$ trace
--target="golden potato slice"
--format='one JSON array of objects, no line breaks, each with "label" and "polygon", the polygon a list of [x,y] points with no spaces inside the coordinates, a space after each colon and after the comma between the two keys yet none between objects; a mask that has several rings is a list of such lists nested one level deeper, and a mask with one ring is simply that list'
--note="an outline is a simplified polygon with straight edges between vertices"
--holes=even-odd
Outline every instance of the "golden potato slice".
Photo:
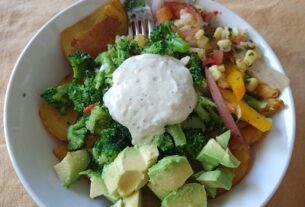
[{"label": "golden potato slice", "polygon": [[250,145],[254,144],[261,140],[264,136],[264,133],[254,127],[250,125],[241,129],[240,130],[247,143]]},{"label": "golden potato slice", "polygon": [[268,98],[277,98],[280,94],[280,93],[279,89],[274,88],[267,84],[262,82],[260,82],[257,87],[253,93],[256,97],[263,99]]},{"label": "golden potato slice", "polygon": [[[67,139],[67,134],[68,126],[76,121],[78,117],[78,113],[72,109],[68,110],[67,114],[63,115],[55,108],[54,107],[43,100],[40,105],[39,112],[40,117],[44,125],[49,132],[56,138],[61,141],[66,141]],[[57,85],[61,85],[65,83],[69,83],[72,79],[72,75],[68,75]]]},{"label": "golden potato slice", "polygon": [[78,51],[86,52],[95,57],[101,52],[107,49],[107,45],[113,43],[116,35],[121,35],[127,33],[128,25],[128,21],[126,13],[124,9],[119,0],[111,0],[110,2],[104,5],[99,8],[94,12],[87,17],[83,19],[77,23],[69,27],[62,32],[61,37],[61,45],[65,55],[66,56],[73,52]]},{"label": "golden potato slice", "polygon": [[55,108],[51,105],[44,101],[42,101],[40,105],[39,112],[40,117],[44,125],[49,132],[56,138],[61,141],[66,141],[67,139],[67,134],[68,126],[76,121],[78,116],[78,113],[73,110],[68,110],[67,114],[63,115]]},{"label": "golden potato slice", "polygon": [[66,142],[65,144],[63,144],[54,148],[53,150],[53,154],[60,160],[62,160],[66,155],[68,151]]},{"label": "golden potato slice", "polygon": [[234,179],[233,180],[233,186],[239,183],[245,176],[249,170],[251,166],[251,153],[250,148],[244,147],[237,150],[232,150],[232,152],[241,163],[239,167],[234,169],[230,169],[235,175]]},{"label": "golden potato slice", "polygon": [[[234,169],[230,168],[225,168],[228,170],[234,173],[235,175],[232,184],[232,186],[235,186],[237,184],[245,177],[251,166],[251,155],[250,148],[244,147],[238,147],[237,149],[233,150],[232,151],[232,152],[241,163],[239,167]],[[219,196],[228,191],[222,189],[217,189],[217,196]]]}]

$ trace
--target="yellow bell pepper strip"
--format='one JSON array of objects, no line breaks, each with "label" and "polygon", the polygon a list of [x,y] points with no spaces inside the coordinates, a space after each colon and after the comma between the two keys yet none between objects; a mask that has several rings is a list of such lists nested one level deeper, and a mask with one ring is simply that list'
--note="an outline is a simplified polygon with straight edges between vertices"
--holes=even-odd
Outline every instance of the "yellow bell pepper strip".
[{"label": "yellow bell pepper strip", "polygon": [[256,128],[263,132],[265,132],[271,129],[272,127],[272,120],[265,117],[256,111],[245,102],[242,100],[238,100],[236,96],[231,92],[228,90],[221,90],[221,92],[224,98],[225,99],[229,102],[234,104],[239,105],[241,112],[241,120],[248,122],[250,124]]},{"label": "yellow bell pepper strip", "polygon": [[242,100],[243,96],[245,95],[246,89],[243,79],[244,79],[244,73],[238,69],[236,65],[228,64],[227,66],[226,64],[227,76],[227,81],[230,86],[231,87],[234,94],[238,100]]}]

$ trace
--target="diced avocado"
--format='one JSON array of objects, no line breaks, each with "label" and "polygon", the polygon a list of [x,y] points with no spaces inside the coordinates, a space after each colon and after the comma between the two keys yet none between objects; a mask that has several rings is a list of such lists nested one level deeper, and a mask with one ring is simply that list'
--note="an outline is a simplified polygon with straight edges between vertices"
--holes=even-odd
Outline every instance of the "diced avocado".
[{"label": "diced avocado", "polygon": [[121,199],[117,201],[112,205],[110,206],[112,207],[124,207],[122,199]]},{"label": "diced avocado", "polygon": [[207,207],[207,199],[206,192],[204,186],[201,185],[197,183],[188,183],[190,184],[185,184],[177,190],[170,193],[163,199],[161,203],[161,207],[184,207],[188,206],[193,207]]},{"label": "diced avocado", "polygon": [[206,145],[203,148],[196,158],[199,162],[200,161],[205,169],[206,170],[211,170],[217,166],[218,166],[221,161],[225,155],[225,150],[217,143],[215,139],[210,139]]},{"label": "diced avocado", "polygon": [[148,171],[149,179],[148,187],[161,199],[165,197],[169,192],[175,190],[184,184],[187,179],[194,173],[187,159],[183,156],[173,155],[174,156],[169,156],[162,159],[156,164],[151,167]]},{"label": "diced avocado", "polygon": [[197,181],[198,181],[204,185],[211,188],[223,188],[227,190],[230,190],[232,186],[232,180],[234,176],[234,174],[230,172],[226,171],[225,171],[222,169],[215,169],[217,170],[205,172],[200,175],[197,179]]},{"label": "diced avocado", "polygon": [[108,193],[107,189],[103,180],[102,177],[101,173],[94,171],[90,169],[80,173],[80,175],[87,175],[90,179],[91,184],[90,185],[90,198],[94,198],[99,196],[104,195]]},{"label": "diced avocado", "polygon": [[224,148],[222,149],[226,149],[228,146],[229,141],[231,136],[231,132],[232,131],[228,130],[227,131],[216,137],[216,141]]},{"label": "diced avocado", "polygon": [[143,206],[142,199],[141,191],[139,191],[141,190],[137,191],[127,197],[124,197],[123,200],[124,207],[141,207]]},{"label": "diced avocado", "polygon": [[210,197],[215,198],[217,193],[217,189],[215,188],[210,187],[206,186],[205,185],[205,189],[207,193],[207,195],[212,196]]},{"label": "diced avocado", "polygon": [[80,177],[79,173],[85,170],[90,162],[90,158],[89,154],[86,149],[76,151],[72,152],[68,152],[67,154],[62,161],[55,165],[54,168],[62,184],[66,187],[68,187],[75,181]]},{"label": "diced avocado", "polygon": [[148,167],[146,162],[137,148],[133,147],[128,147],[121,151],[113,162],[108,165],[104,166],[102,177],[104,181],[107,188],[109,194],[113,194],[117,193],[121,196],[125,197],[138,190],[146,184],[148,179],[146,172]]},{"label": "diced avocado", "polygon": [[146,165],[146,169],[147,169],[153,165],[154,164],[155,164],[159,155],[159,151],[158,150],[157,145],[156,145],[152,143],[150,144],[146,144],[139,147],[139,151]]},{"label": "diced avocado", "polygon": [[119,193],[108,194],[108,193],[104,195],[106,199],[107,199],[113,203],[117,202],[120,198],[121,197],[117,194]]},{"label": "diced avocado", "polygon": [[231,152],[228,147],[226,150],[225,156],[222,159],[220,163],[221,164],[224,166],[231,168],[236,168],[240,165],[240,161],[238,160],[237,159]]}]

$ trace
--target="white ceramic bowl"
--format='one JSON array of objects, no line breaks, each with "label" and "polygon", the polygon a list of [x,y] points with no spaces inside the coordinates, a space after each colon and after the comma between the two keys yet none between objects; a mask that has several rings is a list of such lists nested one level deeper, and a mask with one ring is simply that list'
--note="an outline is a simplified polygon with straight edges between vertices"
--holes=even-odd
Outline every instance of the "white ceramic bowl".
[{"label": "white ceramic bowl", "polygon": [[[44,128],[38,115],[38,109],[40,101],[40,94],[48,87],[54,85],[68,73],[67,66],[59,45],[59,39],[60,33],[63,29],[81,19],[107,1],[104,0],[91,0],[78,2],[61,12],[44,25],[25,48],[18,60],[10,79],[6,95],[4,111],[4,126],[7,146],[12,163],[19,178],[26,189],[39,206],[54,206],[58,207],[71,206],[83,207],[88,206],[95,207],[108,206],[108,202],[102,199],[91,200],[88,195],[90,186],[86,183],[78,182],[69,189],[62,187],[53,170],[53,165],[59,161],[52,155],[52,150],[58,143]],[[293,148],[295,131],[295,114],[293,100],[290,89],[286,88],[280,96],[288,106],[274,117],[274,127],[267,137],[255,147],[253,167],[243,181],[228,193],[214,200],[209,202],[209,206],[240,206],[255,207],[264,205],[274,193],[282,179],[289,163]],[[283,68],[272,50],[260,35],[247,23],[241,18],[223,6],[215,2],[201,0],[202,5],[207,8],[222,11],[218,23],[225,25],[236,26],[248,30],[251,37],[259,46],[268,65],[277,70],[283,72]]]}]

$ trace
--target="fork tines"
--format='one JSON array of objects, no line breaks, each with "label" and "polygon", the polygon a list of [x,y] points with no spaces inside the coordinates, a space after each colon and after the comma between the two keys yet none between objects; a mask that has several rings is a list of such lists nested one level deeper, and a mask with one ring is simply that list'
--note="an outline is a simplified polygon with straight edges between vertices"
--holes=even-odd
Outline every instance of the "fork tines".
[{"label": "fork tines", "polygon": [[129,24],[129,35],[134,36],[140,34],[147,36],[149,36],[151,31],[152,31],[154,26],[154,22],[151,10],[149,6],[144,6],[146,7],[139,7],[132,10],[128,12]]}]

